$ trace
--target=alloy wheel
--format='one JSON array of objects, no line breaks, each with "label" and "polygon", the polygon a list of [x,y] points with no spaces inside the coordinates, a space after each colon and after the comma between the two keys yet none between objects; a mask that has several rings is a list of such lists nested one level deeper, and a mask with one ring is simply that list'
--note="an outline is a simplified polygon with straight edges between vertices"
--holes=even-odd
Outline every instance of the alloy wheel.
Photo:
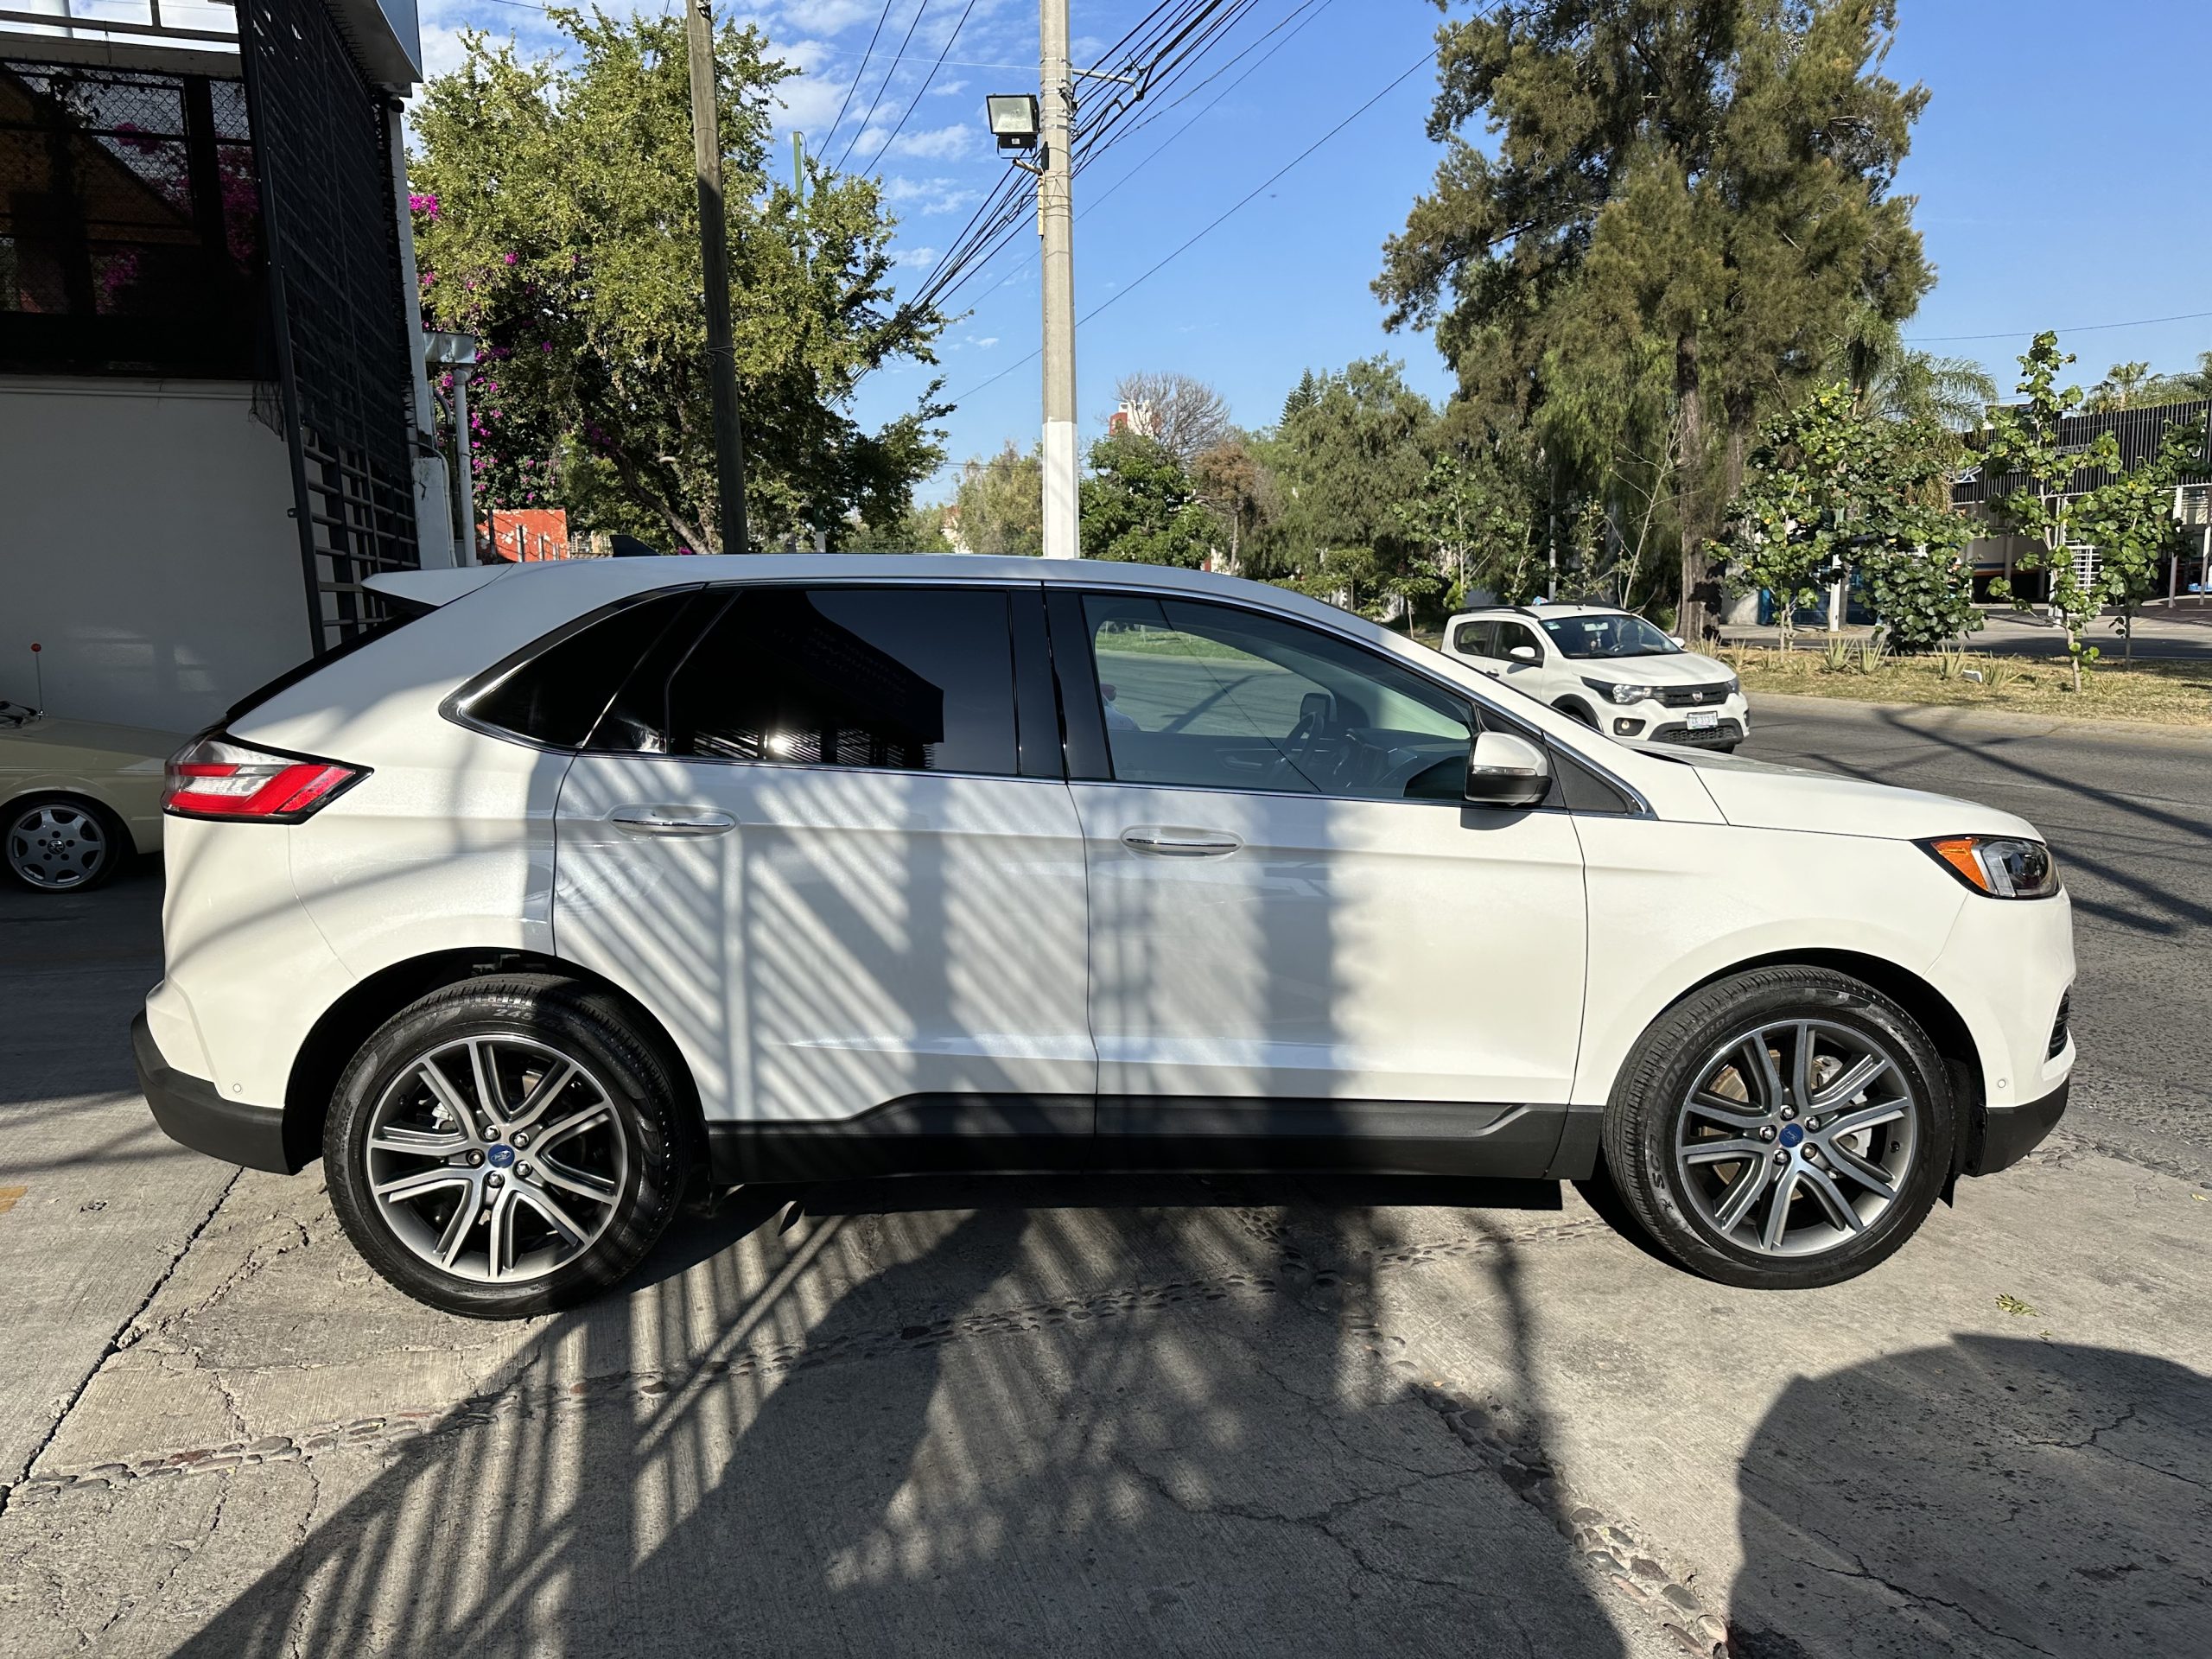
[{"label": "alloy wheel", "polygon": [[86,885],[100,872],[110,852],[109,836],[97,815],[87,809],[62,801],[47,801],[22,811],[7,828],[6,855],[10,870],[35,888],[60,891]]},{"label": "alloy wheel", "polygon": [[1732,1039],[1710,1056],[1683,1100],[1675,1128],[1675,1164],[1678,1181],[1701,1222],[1732,1245],[1762,1255],[1803,1257],[1831,1250],[1864,1234],[1897,1202],[1911,1169],[1918,1142],[1917,1115],[1906,1071],[1886,1046],[1860,1030],[1827,1020],[1796,1019],[1765,1023]]},{"label": "alloy wheel", "polygon": [[546,1277],[590,1249],[615,1218],[628,1178],[632,1151],[624,1115],[584,1063],[543,1040],[505,1035],[462,1038],[430,1049],[398,1073],[371,1113],[365,1143],[367,1185],[378,1214],[393,1236],[421,1260],[445,1274],[483,1283],[513,1285]]}]

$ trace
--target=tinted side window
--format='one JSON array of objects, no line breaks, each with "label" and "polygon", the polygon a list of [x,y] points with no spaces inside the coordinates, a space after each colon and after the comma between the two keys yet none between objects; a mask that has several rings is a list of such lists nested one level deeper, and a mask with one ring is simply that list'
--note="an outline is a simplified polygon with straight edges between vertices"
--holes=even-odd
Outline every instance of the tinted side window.
[{"label": "tinted side window", "polygon": [[1463,623],[1457,631],[1453,641],[1454,650],[1467,655],[1489,658],[1497,654],[1495,646],[1497,626],[1495,620]]},{"label": "tinted side window", "polygon": [[1113,777],[1119,781],[1383,799],[1460,798],[1471,727],[1469,704],[1387,658],[1318,630],[1234,607],[1175,600],[1087,594],[1084,612],[1092,641]]},{"label": "tinted side window", "polygon": [[690,590],[651,597],[590,622],[540,650],[518,667],[467,700],[464,706],[472,719],[551,747],[573,748],[582,744],[626,678],[691,597]]},{"label": "tinted side window", "polygon": [[668,695],[668,753],[736,760],[1014,775],[1016,769],[1014,696],[1007,594],[986,588],[760,588],[741,589],[674,673]]},{"label": "tinted side window", "polygon": [[1541,661],[1543,652],[1534,630],[1517,623],[1501,621],[1497,626],[1497,641],[1493,655],[1501,658],[1509,658],[1513,649],[1524,646],[1535,651],[1536,660]]}]

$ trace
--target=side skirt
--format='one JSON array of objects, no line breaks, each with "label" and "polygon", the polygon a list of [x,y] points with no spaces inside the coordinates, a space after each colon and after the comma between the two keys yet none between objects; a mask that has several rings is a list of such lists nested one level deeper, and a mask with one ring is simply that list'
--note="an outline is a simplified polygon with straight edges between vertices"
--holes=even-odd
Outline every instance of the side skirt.
[{"label": "side skirt", "polygon": [[821,1181],[906,1174],[1093,1171],[1324,1172],[1562,1179],[1585,1178],[1595,1168],[1598,1113],[1564,1107],[1453,1103],[1117,1096],[1020,1096],[981,1094],[912,1096],[886,1103],[853,1118],[821,1122],[710,1122],[707,1127],[711,1177],[718,1183]]}]

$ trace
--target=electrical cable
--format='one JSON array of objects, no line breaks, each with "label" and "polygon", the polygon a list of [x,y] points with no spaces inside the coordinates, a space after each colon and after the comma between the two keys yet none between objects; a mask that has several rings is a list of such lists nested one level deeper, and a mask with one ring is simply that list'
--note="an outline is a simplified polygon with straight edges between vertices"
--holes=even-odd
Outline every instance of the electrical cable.
[{"label": "electrical cable", "polygon": [[[884,78],[871,105],[847,143],[833,170],[841,173],[858,140],[866,131],[897,73],[898,65],[895,60],[887,64]],[[919,0],[900,42],[898,54],[902,56],[927,8],[930,0]],[[834,137],[835,126],[830,130]]]},{"label": "electrical cable", "polygon": [[925,76],[919,89],[896,125],[867,166],[870,173],[874,171],[928,92],[938,68],[942,67],[951,47],[960,35],[975,7],[977,0],[968,0],[968,3],[937,59]]}]

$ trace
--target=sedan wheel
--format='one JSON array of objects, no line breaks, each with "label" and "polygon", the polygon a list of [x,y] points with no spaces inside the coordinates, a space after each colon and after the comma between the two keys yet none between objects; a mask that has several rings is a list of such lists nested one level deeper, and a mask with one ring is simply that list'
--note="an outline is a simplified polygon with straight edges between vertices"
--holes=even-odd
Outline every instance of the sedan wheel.
[{"label": "sedan wheel", "polygon": [[1607,1109],[1603,1134],[1606,1168],[1636,1220],[1669,1255],[1709,1277],[1744,1287],[1794,1288],[1838,1283],[1867,1270],[1902,1245],[1922,1224],[1951,1171],[1957,1123],[1947,1073],[1926,1034],[1901,1005],[1861,982],[1826,969],[1780,967],[1743,973],[1695,992],[1655,1022],[1630,1057]]},{"label": "sedan wheel", "polygon": [[9,871],[22,883],[39,891],[60,892],[98,886],[111,872],[117,848],[103,814],[86,803],[64,798],[51,798],[19,804],[10,809],[3,842]]}]

